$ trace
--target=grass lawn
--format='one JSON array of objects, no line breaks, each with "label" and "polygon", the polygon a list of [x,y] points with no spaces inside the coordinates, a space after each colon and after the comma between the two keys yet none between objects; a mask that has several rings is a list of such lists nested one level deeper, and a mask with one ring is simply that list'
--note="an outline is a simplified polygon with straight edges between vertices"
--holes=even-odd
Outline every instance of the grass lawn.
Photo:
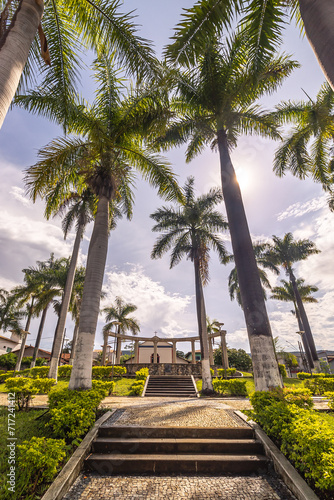
[{"label": "grass lawn", "polygon": [[[304,385],[302,380],[289,378],[284,378],[284,386],[287,387],[300,388],[304,387]],[[253,392],[255,391],[255,386],[253,377],[251,378],[246,378],[250,376],[252,374],[247,373],[247,375],[245,375],[246,386],[248,396]],[[196,384],[197,386],[198,391],[202,391],[202,380],[198,380]],[[242,378],[240,379],[238,380],[242,380]]]}]

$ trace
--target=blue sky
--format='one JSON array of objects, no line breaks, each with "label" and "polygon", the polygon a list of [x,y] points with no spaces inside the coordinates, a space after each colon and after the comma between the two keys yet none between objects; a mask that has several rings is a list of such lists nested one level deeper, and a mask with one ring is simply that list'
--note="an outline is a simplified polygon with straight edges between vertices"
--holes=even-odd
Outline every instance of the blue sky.
[{"label": "blue sky", "polygon": [[[296,274],[319,287],[318,297],[319,303],[306,306],[317,347],[333,349],[334,314],[333,253],[334,248],[333,221],[334,214],[329,212],[322,189],[310,180],[299,181],[289,174],[281,180],[272,173],[273,156],[277,145],[271,141],[252,137],[243,137],[232,155],[241,187],[251,232],[255,239],[268,240],[274,234],[281,237],[290,230],[296,238],[311,238],[322,252],[295,266]],[[138,179],[133,221],[122,221],[110,237],[105,282],[107,296],[102,305],[107,306],[117,294],[139,306],[135,316],[140,320],[142,336],[152,336],[154,331],[163,336],[193,336],[197,331],[194,293],[194,276],[191,262],[185,261],[169,271],[168,256],[158,261],[151,261],[150,254],[156,235],[151,233],[152,222],[148,215],[164,203],[156,196],[154,190]],[[0,160],[2,171],[2,182],[0,188],[0,240],[1,248],[0,271],[0,286],[9,288],[22,281],[22,269],[35,264],[36,260],[46,260],[53,251],[57,257],[70,255],[74,234],[63,240],[59,219],[43,220],[43,202],[32,203],[25,197],[22,170],[35,162],[37,150],[53,138],[61,134],[61,130],[47,121],[14,108],[7,116],[0,135]],[[290,77],[279,91],[261,103],[269,109],[282,100],[304,98],[303,89],[313,98],[324,79],[306,39],[301,37],[298,29],[292,25],[286,29],[284,49],[303,65]],[[217,259],[213,254],[210,267],[211,280],[205,291],[207,311],[209,316],[225,323],[228,346],[249,350],[243,314],[238,305],[228,299],[227,278],[231,268],[220,266]],[[124,0],[123,12],[137,9],[141,35],[154,41],[158,54],[173,32],[172,27],[180,20],[181,2],[174,0],[164,2],[142,1]],[[168,154],[181,183],[190,175],[194,175],[199,195],[220,184],[218,155],[209,150],[189,164],[184,162],[184,149],[180,148]],[[267,306],[274,336],[279,336],[281,345],[289,349],[287,342],[297,345],[297,324],[291,312],[291,305],[269,300]],[[50,313],[41,346],[50,350],[56,317]],[[89,98],[93,93],[93,80],[87,71],[83,78],[82,93]],[[91,230],[89,226],[82,246],[80,259],[84,264]],[[101,315],[96,336],[96,348],[102,344],[103,319]],[[32,323],[30,339],[32,343],[36,337],[38,324],[36,320]],[[71,339],[73,324],[69,319],[67,326],[67,336]],[[286,276],[282,275],[278,278],[270,276],[273,285]],[[182,7],[190,7],[192,2],[183,0]],[[181,350],[188,350],[190,345],[180,345]],[[230,249],[228,234],[225,242]]]}]

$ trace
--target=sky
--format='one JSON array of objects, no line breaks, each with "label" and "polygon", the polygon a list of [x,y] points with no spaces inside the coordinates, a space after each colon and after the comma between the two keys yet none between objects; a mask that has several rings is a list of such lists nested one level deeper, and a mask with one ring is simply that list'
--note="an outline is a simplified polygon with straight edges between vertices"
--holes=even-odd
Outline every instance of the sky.
[{"label": "sky", "polygon": [[[295,266],[296,276],[305,278],[306,283],[318,286],[319,290],[315,295],[319,303],[305,305],[317,348],[333,350],[334,316],[334,276],[333,256],[334,246],[333,215],[326,206],[326,194],[310,179],[301,181],[288,174],[283,178],[277,178],[272,170],[274,154],[278,144],[270,140],[253,137],[242,137],[231,155],[240,184],[251,233],[255,240],[268,241],[273,234],[283,238],[285,233],[292,232],[295,238],[307,238],[313,241],[321,252]],[[110,305],[116,296],[121,296],[125,301],[134,303],[138,308],[135,314],[141,325],[140,335],[150,337],[156,332],[161,337],[185,337],[197,335],[194,275],[192,262],[185,260],[170,271],[168,255],[159,260],[151,260],[150,255],[156,236],[151,230],[153,223],[149,215],[165,203],[157,196],[155,191],[139,178],[136,185],[134,216],[131,222],[122,219],[110,237],[104,285],[106,296],[100,308]],[[44,206],[42,201],[33,204],[24,193],[23,170],[36,162],[38,149],[62,133],[60,128],[44,119],[14,108],[9,113],[0,133],[0,163],[2,174],[0,189],[0,287],[9,289],[21,283],[23,278],[22,269],[35,265],[37,260],[47,260],[52,252],[58,257],[70,255],[75,236],[72,232],[64,241],[59,218],[46,221],[43,217]],[[301,100],[305,98],[304,91],[314,98],[324,78],[306,38],[302,38],[298,29],[292,24],[285,30],[283,50],[291,54],[301,65],[276,93],[260,102],[269,110],[282,100]],[[229,347],[245,349],[249,353],[249,346],[243,313],[239,306],[229,298],[227,282],[232,265],[221,266],[212,252],[210,264],[210,282],[204,290],[208,317],[224,323]],[[192,0],[171,0],[165,1],[142,0],[139,5],[133,0],[125,0],[121,10],[126,13],[136,8],[141,35],[154,41],[158,56],[173,32],[172,28],[180,19],[181,9],[192,6]],[[217,153],[208,150],[189,164],[184,161],[184,147],[167,153],[182,186],[190,175],[194,176],[196,190],[199,195],[220,184],[219,161]],[[297,350],[297,325],[295,317],[290,313],[293,305],[268,299],[267,308],[274,337],[278,336],[285,350]],[[50,351],[57,317],[50,311],[40,347]],[[81,93],[89,98],[93,95],[93,80],[87,71],[83,76]],[[80,263],[85,264],[92,224],[86,230],[80,253]],[[101,348],[104,319],[101,314],[98,324],[94,348]],[[27,342],[33,344],[37,334],[38,320],[33,320]],[[72,339],[73,323],[69,316],[66,327],[66,337]],[[287,278],[283,273],[278,277],[270,275],[272,286],[279,285],[279,280]],[[189,343],[180,343],[177,348],[186,352],[191,349]],[[226,245],[230,251],[229,235],[224,234]],[[225,214],[224,205],[219,208]]]}]

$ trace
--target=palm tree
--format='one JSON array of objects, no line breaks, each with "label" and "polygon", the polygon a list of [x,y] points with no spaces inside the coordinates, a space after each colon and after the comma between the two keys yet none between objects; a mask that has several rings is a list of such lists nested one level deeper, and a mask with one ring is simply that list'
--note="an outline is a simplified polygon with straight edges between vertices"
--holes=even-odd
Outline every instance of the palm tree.
[{"label": "palm tree", "polygon": [[282,41],[282,34],[287,22],[288,7],[291,13],[304,28],[308,39],[322,69],[330,85],[334,90],[334,50],[334,36],[333,31],[334,17],[332,0],[324,0],[320,1],[306,0],[199,0],[191,9],[184,9],[183,18],[176,28],[172,43],[166,48],[165,53],[169,61],[185,65],[192,65],[205,46],[208,40],[214,36],[218,39],[223,33],[224,29],[229,29],[236,16],[239,20],[239,25],[245,30],[250,50],[249,61],[255,69],[259,69],[275,53]]},{"label": "palm tree", "polygon": [[281,265],[289,278],[294,294],[295,299],[305,334],[311,353],[315,368],[320,371],[320,365],[313,337],[301,296],[299,292],[297,282],[292,265],[296,262],[307,259],[311,255],[317,254],[320,252],[316,247],[314,243],[306,239],[294,241],[292,233],[286,233],[282,240],[278,236],[273,236],[273,243],[271,247],[267,252],[267,257],[276,265]]},{"label": "palm tree", "polygon": [[302,180],[307,176],[312,176],[316,182],[320,182],[325,190],[329,191],[333,186],[334,161],[333,156],[334,122],[334,90],[326,83],[321,88],[315,100],[310,99],[306,102],[284,102],[277,106],[274,115],[279,124],[294,123],[294,127],[277,151],[275,156],[274,169],[275,173],[281,177],[288,171]]},{"label": "palm tree", "polygon": [[4,289],[0,289],[0,328],[4,331],[10,330],[14,330],[20,335],[22,331],[22,326],[21,322],[24,317],[24,313],[21,309],[17,307],[15,296],[8,291]]},{"label": "palm tree", "polygon": [[[121,297],[116,297],[115,302],[112,306],[103,308],[103,311],[106,315],[106,324],[103,329],[104,341],[102,364],[105,364],[108,335],[113,325],[117,326],[117,334],[125,334],[129,330],[134,336],[141,330],[138,321],[133,317],[126,317],[137,310],[137,306],[131,303],[125,303]],[[116,363],[119,363],[121,352],[121,339],[117,336],[116,351]]]},{"label": "palm tree", "polygon": [[[294,311],[290,311],[296,316],[298,323],[299,331],[304,333],[304,329],[299,310],[297,305],[293,287],[292,288],[292,283],[285,280],[281,280],[282,286],[273,287],[271,291],[272,292],[271,299],[279,300],[287,302],[293,302],[294,306]],[[314,293],[318,291],[318,287],[304,284],[305,280],[300,278],[296,280],[296,284],[299,294],[301,298],[302,302],[309,303],[316,303],[319,301],[310,294]],[[306,356],[308,364],[310,368],[314,368],[313,360],[309,345],[305,336],[305,334],[301,334],[301,336]]]},{"label": "palm tree", "polygon": [[[2,0],[0,6],[3,11],[1,16],[0,47],[0,128],[2,124],[21,79],[21,83],[35,82],[36,67],[43,78],[39,83],[40,91],[30,93],[33,101],[25,100],[23,105],[36,113],[41,106],[48,109],[48,113],[51,119],[56,120],[59,116],[59,108],[62,107],[64,127],[72,111],[70,103],[77,91],[79,75],[82,66],[81,55],[87,48],[99,52],[103,48],[111,52],[115,51],[119,62],[126,67],[129,73],[143,77],[152,75],[156,64],[149,41],[137,36],[132,14],[122,14],[119,9],[121,2],[117,0],[69,0],[65,3],[61,0],[44,3],[44,0],[23,0],[18,4]],[[48,66],[44,65],[39,56],[39,43],[41,47],[42,57]],[[35,98],[37,93],[39,96],[38,103]]]},{"label": "palm tree", "polygon": [[[266,272],[265,269],[267,269],[273,272],[278,275],[279,273],[278,267],[274,265],[266,258],[265,251],[268,247],[268,244],[254,244],[253,246],[255,258],[257,263],[259,276],[262,284],[262,288],[265,300],[267,299],[265,287],[271,290],[271,285]],[[236,299],[238,304],[242,307],[239,283],[238,279],[237,270],[235,266],[231,271],[229,276],[228,281],[229,292],[231,300]]]},{"label": "palm tree", "polygon": [[201,345],[203,393],[209,393],[213,391],[210,368],[208,337],[203,287],[209,280],[209,254],[210,248],[216,250],[221,263],[225,264],[229,260],[222,240],[216,233],[227,229],[227,224],[221,214],[214,210],[214,207],[222,201],[222,192],[218,189],[211,189],[208,194],[195,198],[193,177],[189,177],[183,189],[184,193],[184,201],[178,201],[176,207],[163,207],[149,216],[157,223],[151,230],[162,233],[155,244],[151,254],[151,258],[159,258],[171,249],[170,269],[178,264],[184,256],[193,261],[195,274],[196,303],[198,328]]},{"label": "palm tree", "polygon": [[[267,61],[266,65],[256,73],[245,64],[249,55],[248,42],[240,31],[222,46],[215,43],[208,43],[196,66],[180,77],[178,87],[178,93],[173,102],[174,110],[182,116],[171,124],[166,134],[156,142],[163,147],[180,144],[189,141],[185,159],[189,161],[202,151],[207,144],[219,150],[221,170],[222,189],[230,231],[234,257],[238,274],[241,295],[252,355],[256,390],[264,390],[281,385],[277,361],[274,350],[271,329],[265,305],[264,298],[240,189],[230,155],[231,149],[237,145],[237,139],[242,133],[253,134],[275,138],[279,137],[271,117],[265,114],[254,102],[264,95],[275,90],[297,64],[282,55]],[[262,363],[264,351],[266,362]]]},{"label": "palm tree", "polygon": [[150,94],[146,89],[134,90],[128,97],[124,97],[124,87],[119,79],[110,59],[103,57],[95,62],[96,78],[99,84],[96,101],[92,107],[77,106],[76,121],[71,123],[72,131],[80,135],[64,137],[53,142],[39,153],[40,161],[28,169],[27,176],[28,186],[32,186],[32,190],[42,196],[47,183],[56,183],[64,177],[69,186],[85,188],[89,187],[97,198],[97,205],[93,230],[88,251],[86,275],[81,308],[76,355],[69,385],[70,389],[89,389],[91,385],[91,363],[108,245],[110,204],[119,201],[124,212],[131,216],[133,198],[131,187],[133,183],[132,169],[136,168],[149,183],[158,188],[159,194],[165,197],[180,196],[180,192],[172,172],[166,162],[143,146],[143,136],[150,131],[151,123],[161,116],[161,108],[157,102],[157,92]]}]

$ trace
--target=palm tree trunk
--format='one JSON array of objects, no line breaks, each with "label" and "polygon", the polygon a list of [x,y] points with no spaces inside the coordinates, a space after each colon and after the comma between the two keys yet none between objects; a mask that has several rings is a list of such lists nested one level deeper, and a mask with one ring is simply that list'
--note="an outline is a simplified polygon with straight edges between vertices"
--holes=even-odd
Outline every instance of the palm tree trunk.
[{"label": "palm tree trunk", "polygon": [[72,341],[71,356],[69,360],[69,365],[73,365],[73,363],[75,356],[77,339],[79,327],[79,321],[76,321],[75,324]]},{"label": "palm tree trunk", "polygon": [[41,21],[44,9],[44,4],[43,0],[21,0],[10,25],[0,41],[0,127],[1,127],[18,86],[21,75],[27,60],[31,45],[37,32],[38,27]]},{"label": "palm tree trunk", "polygon": [[71,258],[66,280],[59,318],[57,325],[53,344],[51,361],[50,362],[49,378],[57,379],[58,363],[60,358],[61,350],[63,343],[64,333],[67,315],[71,298],[77,263],[81,241],[85,225],[86,224],[81,223],[78,228],[74,244]]},{"label": "palm tree trunk", "polygon": [[34,297],[33,297],[30,304],[29,309],[27,320],[25,328],[25,332],[23,333],[21,345],[17,360],[17,362],[14,370],[14,374],[21,369],[21,365],[24,354],[27,335],[29,331],[32,315],[33,311]]},{"label": "palm tree trunk", "polygon": [[43,309],[43,310],[38,332],[36,340],[34,349],[33,356],[30,367],[31,368],[35,367],[36,361],[38,354],[39,347],[44,327],[46,317],[49,304]]},{"label": "palm tree trunk", "polygon": [[200,268],[198,255],[194,257],[195,279],[196,301],[197,316],[201,350],[202,382],[202,393],[209,394],[213,392],[212,379],[210,371],[209,348],[208,342],[209,342],[207,330],[205,305],[202,282],[200,274]]},{"label": "palm tree trunk", "polygon": [[109,212],[109,199],[105,196],[101,195],[99,198],[92,236],[90,242],[88,253],[86,271],[80,316],[76,353],[69,385],[69,389],[90,389],[92,385],[92,363],[95,333],[98,319],[102,287],[104,275],[108,246]]},{"label": "palm tree trunk", "polygon": [[108,334],[106,331],[104,334],[104,340],[102,354],[102,360],[101,365],[104,366],[106,365],[106,355],[108,339]]},{"label": "palm tree trunk", "polygon": [[334,91],[334,33],[333,29],[334,23],[334,5],[333,0],[299,0],[300,10],[304,25],[307,37],[322,69],[329,83]]},{"label": "palm tree trunk", "polygon": [[226,134],[224,130],[218,130],[218,144],[220,156],[221,168],[222,188],[227,215],[238,278],[242,303],[247,327],[252,358],[255,385],[256,391],[268,390],[272,387],[281,387],[282,384],[273,342],[273,338],[265,304],[264,297],[253,248],[240,190],[229,154]]},{"label": "palm tree trunk", "polygon": [[[307,361],[308,364],[310,369],[314,368],[314,365],[312,356],[308,342],[306,338],[305,333],[303,333],[302,335],[301,333],[301,338],[303,345]],[[305,331],[303,326],[298,308],[296,303],[294,301],[295,312],[298,323],[299,331],[301,332]]]},{"label": "palm tree trunk", "polygon": [[297,287],[296,279],[291,268],[286,271],[288,271],[289,276],[293,289],[300,317],[303,327],[304,334],[306,338],[311,354],[313,360],[314,366],[316,370],[320,371],[320,362],[317,353],[313,337],[304,306]]}]

